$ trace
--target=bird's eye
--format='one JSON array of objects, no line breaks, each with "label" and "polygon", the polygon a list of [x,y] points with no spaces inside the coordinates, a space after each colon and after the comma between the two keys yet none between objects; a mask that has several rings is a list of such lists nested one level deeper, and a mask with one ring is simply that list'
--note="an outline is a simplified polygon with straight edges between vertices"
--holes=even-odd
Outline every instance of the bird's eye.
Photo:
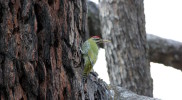
[{"label": "bird's eye", "polygon": [[94,38],[95,41],[96,39],[96,41],[101,39],[97,38]]}]

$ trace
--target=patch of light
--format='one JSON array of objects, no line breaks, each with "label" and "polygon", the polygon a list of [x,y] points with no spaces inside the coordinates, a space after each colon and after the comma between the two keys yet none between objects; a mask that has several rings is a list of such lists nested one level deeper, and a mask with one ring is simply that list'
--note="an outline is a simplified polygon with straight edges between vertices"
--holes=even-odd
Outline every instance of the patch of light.
[{"label": "patch of light", "polygon": [[98,0],[88,0],[94,2],[97,4],[99,3]]},{"label": "patch of light", "polygon": [[182,23],[182,13],[180,13],[182,8],[182,1],[180,0],[144,0],[145,20],[146,18],[146,32],[152,34],[165,38],[171,39],[175,40],[180,41],[182,42],[181,36],[182,32],[182,27],[181,29]]},{"label": "patch of light", "polygon": [[153,91],[154,97],[159,98],[163,100],[182,100],[182,94],[181,96],[182,90],[182,72],[179,70],[177,70],[171,67],[165,66],[161,64],[153,63],[151,63],[151,75],[154,80],[153,81],[154,89]]},{"label": "patch of light", "polygon": [[103,49],[101,49],[99,50],[98,59],[96,63],[93,68],[95,69],[93,70],[97,72],[99,76],[98,77],[102,79],[108,84],[110,84],[108,73],[106,65],[105,52],[105,50]]}]

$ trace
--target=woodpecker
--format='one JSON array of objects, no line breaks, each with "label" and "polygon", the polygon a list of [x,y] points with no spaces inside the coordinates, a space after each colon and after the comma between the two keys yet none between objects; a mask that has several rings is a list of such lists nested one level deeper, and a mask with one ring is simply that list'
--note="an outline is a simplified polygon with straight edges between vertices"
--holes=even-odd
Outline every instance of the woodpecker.
[{"label": "woodpecker", "polygon": [[85,41],[80,50],[81,50],[82,56],[83,54],[84,64],[83,79],[83,81],[84,83],[88,75],[91,71],[93,67],[97,60],[98,53],[99,47],[98,49],[98,44],[101,43],[109,42],[111,41],[101,39],[99,36],[92,36],[92,37]]}]

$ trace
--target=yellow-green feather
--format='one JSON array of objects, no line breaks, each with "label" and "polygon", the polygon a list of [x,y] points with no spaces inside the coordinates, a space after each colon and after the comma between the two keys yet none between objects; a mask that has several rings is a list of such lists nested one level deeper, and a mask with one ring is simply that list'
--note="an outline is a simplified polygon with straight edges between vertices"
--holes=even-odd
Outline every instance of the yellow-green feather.
[{"label": "yellow-green feather", "polygon": [[[83,54],[84,60],[84,67],[83,78],[85,79],[88,75],[92,69],[94,67],[91,65],[93,64],[94,65],[97,59],[98,53],[98,47],[95,41],[91,38],[86,41],[84,43],[82,47]],[[89,59],[90,56],[90,60]],[[89,61],[91,60],[91,62]],[[91,63],[92,62],[92,64]]]}]

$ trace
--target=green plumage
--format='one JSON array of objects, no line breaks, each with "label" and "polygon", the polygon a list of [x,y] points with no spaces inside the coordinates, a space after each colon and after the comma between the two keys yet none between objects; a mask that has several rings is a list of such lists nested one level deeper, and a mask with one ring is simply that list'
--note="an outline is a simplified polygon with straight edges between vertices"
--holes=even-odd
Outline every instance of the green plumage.
[{"label": "green plumage", "polygon": [[97,59],[98,53],[98,47],[95,40],[91,38],[86,41],[84,43],[81,49],[83,55],[84,61],[84,67],[83,76],[83,80],[85,80],[88,75],[91,71]]}]

